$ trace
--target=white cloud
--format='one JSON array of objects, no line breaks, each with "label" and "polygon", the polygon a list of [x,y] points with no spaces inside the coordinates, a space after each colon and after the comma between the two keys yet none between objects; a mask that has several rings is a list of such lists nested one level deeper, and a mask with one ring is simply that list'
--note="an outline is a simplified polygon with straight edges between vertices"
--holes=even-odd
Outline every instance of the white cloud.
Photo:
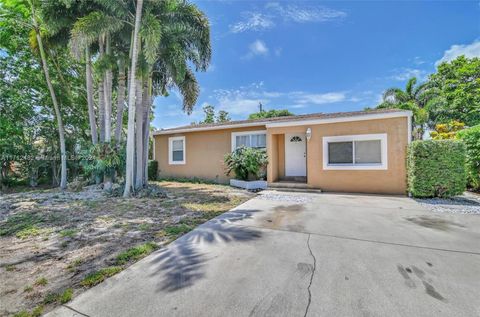
[{"label": "white cloud", "polygon": [[319,94],[311,94],[300,92],[296,92],[292,94],[298,103],[303,104],[313,104],[317,105],[334,103],[346,100],[346,96],[344,92],[331,92]]},{"label": "white cloud", "polygon": [[282,5],[276,2],[267,3],[266,8],[275,12],[286,21],[292,21],[297,23],[318,22],[323,22],[345,18],[347,15],[345,12],[321,6],[310,6],[286,5]]},{"label": "white cloud", "polygon": [[249,52],[242,58],[246,59],[250,59],[256,56],[267,56],[269,53],[269,49],[266,44],[262,41],[257,39],[249,45]]},{"label": "white cloud", "polygon": [[236,23],[230,26],[230,31],[233,33],[239,33],[252,30],[257,31],[263,30],[271,28],[275,25],[269,16],[263,14],[258,12],[244,12],[243,14],[244,20]]},{"label": "white cloud", "polygon": [[409,79],[413,77],[417,77],[417,80],[422,81],[426,79],[428,74],[427,71],[419,69],[407,68],[403,68],[395,71],[393,72],[396,73],[389,78],[399,81],[404,81]]},{"label": "white cloud", "polygon": [[247,11],[242,13],[242,20],[229,26],[232,33],[239,33],[249,31],[261,31],[273,28],[277,24],[278,20],[287,22],[300,23],[315,23],[326,22],[344,19],[347,15],[347,13],[339,10],[332,9],[327,7],[314,5],[307,6],[293,5],[292,4],[284,5],[277,2],[270,2],[261,10],[254,12]]},{"label": "white cloud", "polygon": [[214,91],[212,98],[216,100],[212,104],[218,104],[220,110],[225,110],[234,115],[246,115],[258,111],[258,106],[260,101],[268,110],[270,105],[275,108],[289,106],[286,108],[295,109],[305,108],[309,106],[330,104],[343,101],[354,102],[355,97],[351,96],[347,96],[347,92],[336,92],[316,93],[301,91],[289,91],[285,92],[271,91],[266,89],[263,82],[262,82],[240,87],[237,89],[221,89]]},{"label": "white cloud", "polygon": [[453,60],[457,57],[463,55],[468,58],[480,57],[480,40],[477,40],[470,44],[460,45],[452,45],[449,49],[445,51],[443,57],[434,64],[437,66],[443,62],[448,62]]},{"label": "white cloud", "polygon": [[268,47],[266,45],[263,41],[259,40],[257,40],[252,43],[251,43],[249,47],[251,52],[256,55],[267,55],[269,51]]}]

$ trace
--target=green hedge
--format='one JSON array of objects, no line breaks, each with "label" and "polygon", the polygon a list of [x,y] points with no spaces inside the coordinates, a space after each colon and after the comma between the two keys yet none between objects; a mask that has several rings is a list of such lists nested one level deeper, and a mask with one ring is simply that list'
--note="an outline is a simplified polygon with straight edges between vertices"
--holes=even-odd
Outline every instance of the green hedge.
[{"label": "green hedge", "polygon": [[148,163],[148,179],[153,181],[158,179],[158,162],[154,160],[149,160]]},{"label": "green hedge", "polygon": [[457,133],[457,138],[461,139],[464,143],[466,148],[467,175],[468,185],[471,188],[475,190],[480,190],[480,125],[478,125],[467,129],[462,130]]},{"label": "green hedge", "polygon": [[415,141],[410,144],[408,151],[407,161],[408,177],[408,191],[415,197],[450,197],[461,194],[465,191],[466,187],[465,154],[465,147],[462,142],[454,140],[430,140],[426,141]]}]

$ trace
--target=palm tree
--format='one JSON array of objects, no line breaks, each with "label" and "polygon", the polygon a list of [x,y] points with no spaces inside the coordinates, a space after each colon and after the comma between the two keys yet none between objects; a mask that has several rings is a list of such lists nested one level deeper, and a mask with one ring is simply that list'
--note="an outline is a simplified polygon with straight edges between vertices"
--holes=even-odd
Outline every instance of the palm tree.
[{"label": "palm tree", "polygon": [[207,17],[195,5],[179,0],[175,7],[163,2],[151,2],[147,5],[143,19],[140,35],[142,41],[141,60],[141,72],[143,80],[143,93],[141,107],[137,113],[137,134],[143,132],[142,136],[138,135],[136,151],[137,163],[135,178],[135,188],[147,185],[147,172],[148,150],[150,127],[150,112],[152,104],[152,95],[166,95],[170,87],[177,87],[183,98],[183,110],[188,113],[192,111],[199,94],[199,86],[193,71],[188,64],[192,63],[196,70],[205,71],[209,64],[211,57],[210,30]]},{"label": "palm tree", "polygon": [[125,197],[129,197],[132,190],[134,174],[135,136],[135,96],[136,82],[134,78],[136,77],[136,71],[139,49],[139,35],[143,4],[143,0],[137,0],[136,4],[135,19],[133,35],[131,60],[130,75],[130,81],[128,95],[128,119],[127,146],[126,150],[127,152],[126,163],[125,186],[123,196]]},{"label": "palm tree", "polygon": [[67,173],[66,154],[65,135],[65,131],[56,94],[53,87],[50,76],[45,51],[43,44],[40,27],[38,19],[39,19],[34,1],[35,0],[29,0],[29,3],[31,11],[31,16],[33,29],[35,33],[36,43],[38,47],[40,54],[42,66],[45,78],[52,101],[57,121],[57,125],[58,129],[60,146],[61,164],[61,168],[60,189],[66,189],[67,185]]},{"label": "palm tree", "polygon": [[408,80],[405,90],[398,88],[389,88],[383,93],[382,102],[377,108],[395,108],[409,110],[413,111],[413,122],[412,126],[413,132],[412,134],[415,139],[422,140],[428,118],[427,103],[431,100],[434,95],[427,82],[417,85],[417,79],[414,77]]}]

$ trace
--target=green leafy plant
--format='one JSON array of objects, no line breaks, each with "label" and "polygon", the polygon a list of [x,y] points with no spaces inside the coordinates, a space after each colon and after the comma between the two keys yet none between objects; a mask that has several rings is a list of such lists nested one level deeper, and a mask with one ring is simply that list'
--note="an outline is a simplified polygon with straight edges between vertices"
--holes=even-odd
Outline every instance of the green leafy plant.
[{"label": "green leafy plant", "polygon": [[465,147],[463,143],[455,140],[430,140],[426,141],[415,141],[411,143],[408,149],[407,159],[408,179],[408,191],[415,197],[450,197],[461,194],[465,191],[466,187],[465,156]]},{"label": "green leafy plant", "polygon": [[124,156],[122,151],[117,151],[114,143],[104,143],[90,146],[88,149],[84,151],[83,155],[82,165],[87,175],[99,175],[103,173],[110,173],[121,168],[124,164]]},{"label": "green leafy plant", "polygon": [[266,167],[268,163],[268,158],[266,153],[264,149],[249,148],[245,147],[241,147],[230,153],[225,156],[226,172],[227,176],[234,172],[236,177],[242,180],[256,180],[261,179],[265,177],[265,173]]},{"label": "green leafy plant", "polygon": [[469,187],[475,190],[480,190],[480,125],[479,125],[457,132],[457,138],[463,141],[465,145],[466,149],[466,157],[467,179]]},{"label": "green leafy plant", "polygon": [[154,160],[149,160],[148,163],[148,179],[153,181],[158,179],[158,162]]}]

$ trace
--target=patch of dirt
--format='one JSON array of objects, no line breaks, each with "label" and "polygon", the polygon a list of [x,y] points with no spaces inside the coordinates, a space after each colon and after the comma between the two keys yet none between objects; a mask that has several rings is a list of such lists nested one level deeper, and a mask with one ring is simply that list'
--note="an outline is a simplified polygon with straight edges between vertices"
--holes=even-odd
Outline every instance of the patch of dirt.
[{"label": "patch of dirt", "polygon": [[[156,182],[165,191],[166,197],[160,198],[147,197],[126,199],[107,196],[95,186],[90,186],[79,192],[62,192],[56,189],[6,194],[0,196],[0,310],[0,316],[9,316],[23,310],[29,311],[43,304],[45,312],[53,308],[59,301],[49,302],[48,294],[62,294],[66,289],[73,288],[73,298],[84,290],[80,283],[86,276],[101,269],[115,264],[116,256],[127,249],[150,242],[163,246],[194,227],[240,204],[254,196],[252,193],[220,185],[198,184],[174,182]],[[174,230],[178,227],[183,230]]]}]

